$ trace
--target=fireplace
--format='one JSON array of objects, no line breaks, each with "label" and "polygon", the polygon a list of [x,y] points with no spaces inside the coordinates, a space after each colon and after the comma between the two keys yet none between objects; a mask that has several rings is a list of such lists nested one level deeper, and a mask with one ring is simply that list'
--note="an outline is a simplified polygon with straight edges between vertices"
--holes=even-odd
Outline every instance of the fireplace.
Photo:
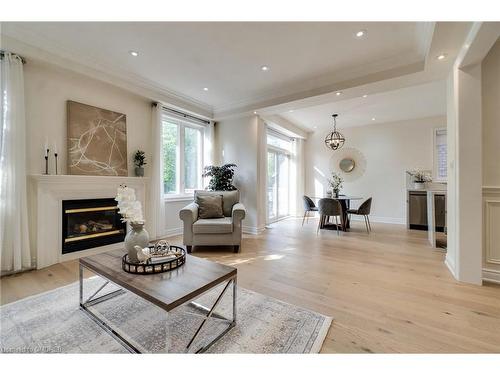
[{"label": "fireplace", "polygon": [[65,254],[86,249],[107,245],[124,241],[126,229],[126,224],[121,221],[121,216],[118,212],[117,202],[112,198],[99,199],[63,200],[62,205],[62,253]]}]

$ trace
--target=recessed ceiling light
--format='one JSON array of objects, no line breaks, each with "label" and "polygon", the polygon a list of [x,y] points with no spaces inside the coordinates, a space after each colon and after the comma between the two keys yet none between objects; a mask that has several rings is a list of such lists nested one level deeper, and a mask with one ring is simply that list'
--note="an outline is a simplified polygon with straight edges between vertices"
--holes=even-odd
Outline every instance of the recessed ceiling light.
[{"label": "recessed ceiling light", "polygon": [[136,57],[140,54],[136,51],[129,51],[130,55],[131,55],[135,57]]},{"label": "recessed ceiling light", "polygon": [[209,89],[206,87],[203,88],[204,91],[208,91]]},{"label": "recessed ceiling light", "polygon": [[375,121],[377,119],[374,117],[370,120]]},{"label": "recessed ceiling light", "polygon": [[291,113],[295,111],[292,109],[288,111]]},{"label": "recessed ceiling light", "polygon": [[257,114],[257,111],[254,111],[253,114]]},{"label": "recessed ceiling light", "polygon": [[369,95],[365,94],[361,97],[365,98],[368,97],[368,96]]},{"label": "recessed ceiling light", "polygon": [[362,38],[366,36],[367,35],[367,31],[365,30],[360,30],[356,32],[355,35],[358,38]]},{"label": "recessed ceiling light", "polygon": [[436,57],[438,61],[439,60],[444,60],[447,56],[447,54],[443,53],[441,54]]},{"label": "recessed ceiling light", "polygon": [[316,127],[318,126],[313,126],[314,129],[318,128]]},{"label": "recessed ceiling light", "polygon": [[340,92],[336,92],[336,96],[338,96],[342,95],[342,92],[338,91]]},{"label": "recessed ceiling light", "polygon": [[262,72],[263,71],[268,71],[270,68],[268,66],[264,65],[261,67]]}]

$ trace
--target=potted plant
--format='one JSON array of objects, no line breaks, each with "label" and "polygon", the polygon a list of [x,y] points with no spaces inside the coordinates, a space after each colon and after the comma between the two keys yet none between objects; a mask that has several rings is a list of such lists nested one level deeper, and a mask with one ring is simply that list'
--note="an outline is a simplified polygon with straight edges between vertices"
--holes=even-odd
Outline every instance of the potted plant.
[{"label": "potted plant", "polygon": [[203,177],[211,177],[207,189],[214,191],[228,191],[237,190],[235,186],[231,183],[234,177],[234,170],[237,166],[234,164],[226,164],[221,166],[206,166],[204,169]]},{"label": "potted plant", "polygon": [[143,177],[144,175],[144,165],[146,165],[147,164],[145,160],[146,159],[145,154],[145,152],[141,150],[137,150],[134,155],[135,173],[136,177]]},{"label": "potted plant", "polygon": [[413,178],[414,188],[419,190],[425,188],[425,183],[430,181],[431,183],[432,179],[428,172],[418,169],[413,170],[407,171],[407,175],[408,174]]},{"label": "potted plant", "polygon": [[342,177],[338,174],[335,172],[332,173],[332,178],[327,180],[332,190],[334,197],[338,198],[340,190],[344,181]]}]

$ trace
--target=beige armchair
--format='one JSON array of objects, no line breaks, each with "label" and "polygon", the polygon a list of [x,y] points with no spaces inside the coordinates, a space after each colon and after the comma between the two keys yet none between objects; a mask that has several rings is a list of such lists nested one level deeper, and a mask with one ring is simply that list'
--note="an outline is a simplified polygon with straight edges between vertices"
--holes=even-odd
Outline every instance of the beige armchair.
[{"label": "beige armchair", "polygon": [[237,253],[240,249],[242,234],[242,221],[245,217],[246,211],[244,205],[239,202],[239,191],[209,191],[197,190],[195,193],[195,202],[197,195],[222,195],[224,218],[202,219],[198,218],[198,205],[194,202],[181,209],[179,214],[180,218],[183,222],[183,242],[186,246],[189,254],[192,250],[192,246],[206,246],[229,245],[234,247],[234,252]]}]

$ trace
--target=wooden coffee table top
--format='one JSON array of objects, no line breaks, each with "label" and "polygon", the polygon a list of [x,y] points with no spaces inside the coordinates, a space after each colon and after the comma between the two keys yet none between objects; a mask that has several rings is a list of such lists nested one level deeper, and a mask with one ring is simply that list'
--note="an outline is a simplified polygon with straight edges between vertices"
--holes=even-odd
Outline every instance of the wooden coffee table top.
[{"label": "wooden coffee table top", "polygon": [[96,255],[80,258],[79,263],[97,274],[166,310],[169,311],[182,304],[189,301],[225,280],[235,276],[237,272],[236,268],[213,262],[186,254],[186,261],[184,265],[174,270],[157,274],[145,275],[129,274],[122,269],[121,258],[126,253],[122,250],[115,250]]}]

